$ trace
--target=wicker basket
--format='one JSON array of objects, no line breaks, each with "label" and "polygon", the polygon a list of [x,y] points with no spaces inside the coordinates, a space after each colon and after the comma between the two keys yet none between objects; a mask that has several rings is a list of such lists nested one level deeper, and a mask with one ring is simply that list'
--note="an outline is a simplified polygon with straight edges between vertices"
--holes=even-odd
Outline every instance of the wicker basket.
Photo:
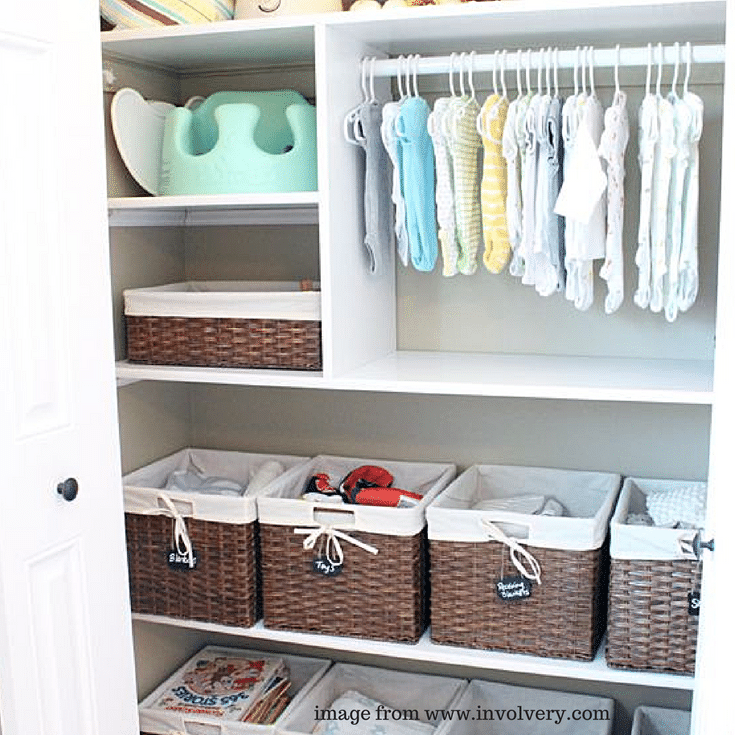
[{"label": "wicker basket", "polygon": [[[417,641],[427,625],[428,609],[425,509],[429,502],[450,480],[454,473],[454,465],[382,461],[321,456],[279,478],[257,501],[261,536],[264,625],[271,628],[407,642]],[[325,472],[338,481],[357,466],[376,463],[395,475],[394,486],[423,494],[423,500],[415,508],[397,508],[305,502],[300,496],[309,478],[317,472]],[[325,576],[315,569],[315,560],[329,537],[330,529],[344,533],[338,540],[344,555],[344,565],[336,576]],[[309,536],[313,538],[313,546],[307,549]],[[370,553],[370,546],[378,553]]]},{"label": "wicker basket", "polygon": [[631,735],[690,735],[690,711],[644,706],[640,706],[635,709]]},{"label": "wicker basket", "polygon": [[[213,646],[207,646],[186,662],[140,703],[139,708],[141,735],[173,735],[177,733],[220,733],[228,735],[271,735],[276,732],[276,728],[303,699],[326,673],[331,664],[329,660],[284,654]],[[202,711],[185,713],[157,708],[152,705],[179,679],[183,671],[191,670],[198,660],[209,655],[232,657],[261,658],[281,658],[288,670],[290,684],[289,693],[291,700],[274,725],[260,725],[223,719]]]},{"label": "wicker basket", "polygon": [[[479,735],[479,733],[497,735],[524,735],[528,733],[539,733],[561,735],[609,735],[613,732],[614,710],[614,700],[604,697],[523,687],[480,680],[471,680],[456,707],[456,711],[469,713],[469,720],[447,719],[437,728],[436,735]],[[589,713],[590,721],[572,720],[574,710],[584,714]]]},{"label": "wicker basket", "polygon": [[679,487],[693,484],[689,482],[627,478],[611,523],[611,564],[608,615],[607,663],[612,667],[639,670],[650,670],[694,674],[699,616],[690,613],[689,594],[700,590],[702,563],[680,545],[680,541],[691,541],[696,532],[676,529],[625,525],[629,512],[638,513],[645,511],[647,493],[652,490]]},{"label": "wicker basket", "polygon": [[[304,458],[278,455],[264,455],[194,449],[186,449],[127,475],[123,480],[125,487],[125,513],[131,602],[133,612],[246,627],[252,626],[260,617],[259,580],[257,560],[258,548],[257,511],[254,496],[247,493],[241,497],[204,495],[200,493],[162,490],[170,472],[193,465],[208,475],[227,477],[246,485],[257,470],[272,460],[287,470],[303,462]],[[169,565],[169,556],[174,546],[172,538],[176,522],[169,501],[182,519],[197,559],[197,565],[192,569],[185,563],[174,566]]]},{"label": "wicker basket", "polygon": [[193,366],[321,370],[321,346],[320,293],[310,289],[310,282],[217,282],[197,283],[189,282],[152,288],[132,289],[124,291],[128,360],[139,363]]},{"label": "wicker basket", "polygon": [[[432,585],[431,636],[437,643],[581,660],[592,660],[604,631],[608,561],[606,539],[608,523],[621,480],[615,474],[487,465],[471,467],[432,503],[427,511]],[[551,517],[498,510],[480,510],[473,507],[479,502],[528,495],[553,496],[565,506],[566,517]],[[513,563],[510,544],[519,545],[534,557],[540,568],[541,585],[529,583]],[[525,596],[501,598],[497,587],[502,583],[522,590]],[[499,529],[506,541],[493,536]],[[512,552],[521,560],[520,552]]]}]

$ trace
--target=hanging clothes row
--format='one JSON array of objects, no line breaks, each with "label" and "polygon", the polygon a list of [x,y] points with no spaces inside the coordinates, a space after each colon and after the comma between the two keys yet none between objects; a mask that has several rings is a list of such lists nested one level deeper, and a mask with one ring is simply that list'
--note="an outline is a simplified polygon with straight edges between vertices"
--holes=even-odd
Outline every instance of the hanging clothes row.
[{"label": "hanging clothes row", "polygon": [[[697,294],[698,143],[702,132],[703,102],[688,89],[693,53],[687,43],[686,74],[681,97],[676,90],[680,61],[679,43],[674,45],[674,74],[671,93],[664,99],[660,87],[665,53],[659,43],[656,95],[651,93],[652,46],[648,44],[646,92],[639,114],[641,205],[638,243],[631,246],[623,241],[625,154],[629,137],[627,98],[619,83],[620,47],[614,49],[615,93],[606,112],[595,90],[595,51],[590,47],[568,51],[514,52],[517,96],[510,101],[506,85],[507,51],[476,58],[475,52],[451,54],[448,61],[450,95],[436,100],[432,109],[418,93],[418,65],[433,62],[414,55],[396,59],[399,100],[381,104],[374,94],[376,59],[362,60],[363,101],[345,117],[345,138],[365,150],[365,241],[371,273],[380,271],[394,236],[400,261],[422,271],[432,271],[441,252],[443,276],[475,274],[481,248],[484,267],[494,275],[506,270],[545,297],[561,291],[582,312],[594,302],[594,260],[603,261],[598,274],[608,284],[604,310],[613,314],[624,301],[624,252],[634,253],[639,277],[634,304],[664,313],[670,322],[693,304]],[[492,92],[480,106],[473,79],[476,61],[492,58]],[[558,75],[560,54],[573,70],[574,91],[565,100],[560,97]],[[537,57],[535,90],[531,81],[532,52]],[[525,90],[522,82],[525,52]]]}]

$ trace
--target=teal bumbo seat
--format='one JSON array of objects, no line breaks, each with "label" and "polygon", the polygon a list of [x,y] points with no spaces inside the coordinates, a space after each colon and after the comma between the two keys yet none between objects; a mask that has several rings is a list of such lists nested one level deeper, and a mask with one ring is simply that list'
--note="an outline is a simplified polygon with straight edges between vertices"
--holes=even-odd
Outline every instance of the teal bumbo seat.
[{"label": "teal bumbo seat", "polygon": [[216,92],[194,109],[175,107],[166,116],[163,139],[159,193],[163,195],[290,192],[297,191],[315,191],[317,187],[316,110],[299,93],[292,90],[258,92]]}]

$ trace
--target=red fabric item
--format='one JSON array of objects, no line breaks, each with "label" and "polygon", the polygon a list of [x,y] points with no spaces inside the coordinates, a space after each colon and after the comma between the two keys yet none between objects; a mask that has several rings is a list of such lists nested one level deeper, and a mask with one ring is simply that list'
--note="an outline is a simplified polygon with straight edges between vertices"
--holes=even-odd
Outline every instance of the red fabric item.
[{"label": "red fabric item", "polygon": [[397,507],[400,501],[401,497],[406,497],[421,501],[423,496],[417,493],[391,487],[370,487],[357,490],[354,495],[354,501],[356,504],[377,506]]}]

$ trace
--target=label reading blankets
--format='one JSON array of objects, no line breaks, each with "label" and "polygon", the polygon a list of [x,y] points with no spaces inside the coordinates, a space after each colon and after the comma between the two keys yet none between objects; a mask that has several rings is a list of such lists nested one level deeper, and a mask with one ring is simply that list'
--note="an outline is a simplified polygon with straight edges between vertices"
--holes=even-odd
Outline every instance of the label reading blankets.
[{"label": "label reading blankets", "polygon": [[500,579],[496,584],[496,591],[501,600],[507,602],[511,602],[529,598],[532,591],[532,582],[518,574],[517,576],[507,576]]},{"label": "label reading blankets", "polygon": [[198,556],[192,546],[192,562],[190,565],[190,559],[189,554],[185,551],[182,553],[175,548],[169,549],[166,553],[166,557],[169,568],[180,570],[188,570],[196,568],[198,561]]}]

